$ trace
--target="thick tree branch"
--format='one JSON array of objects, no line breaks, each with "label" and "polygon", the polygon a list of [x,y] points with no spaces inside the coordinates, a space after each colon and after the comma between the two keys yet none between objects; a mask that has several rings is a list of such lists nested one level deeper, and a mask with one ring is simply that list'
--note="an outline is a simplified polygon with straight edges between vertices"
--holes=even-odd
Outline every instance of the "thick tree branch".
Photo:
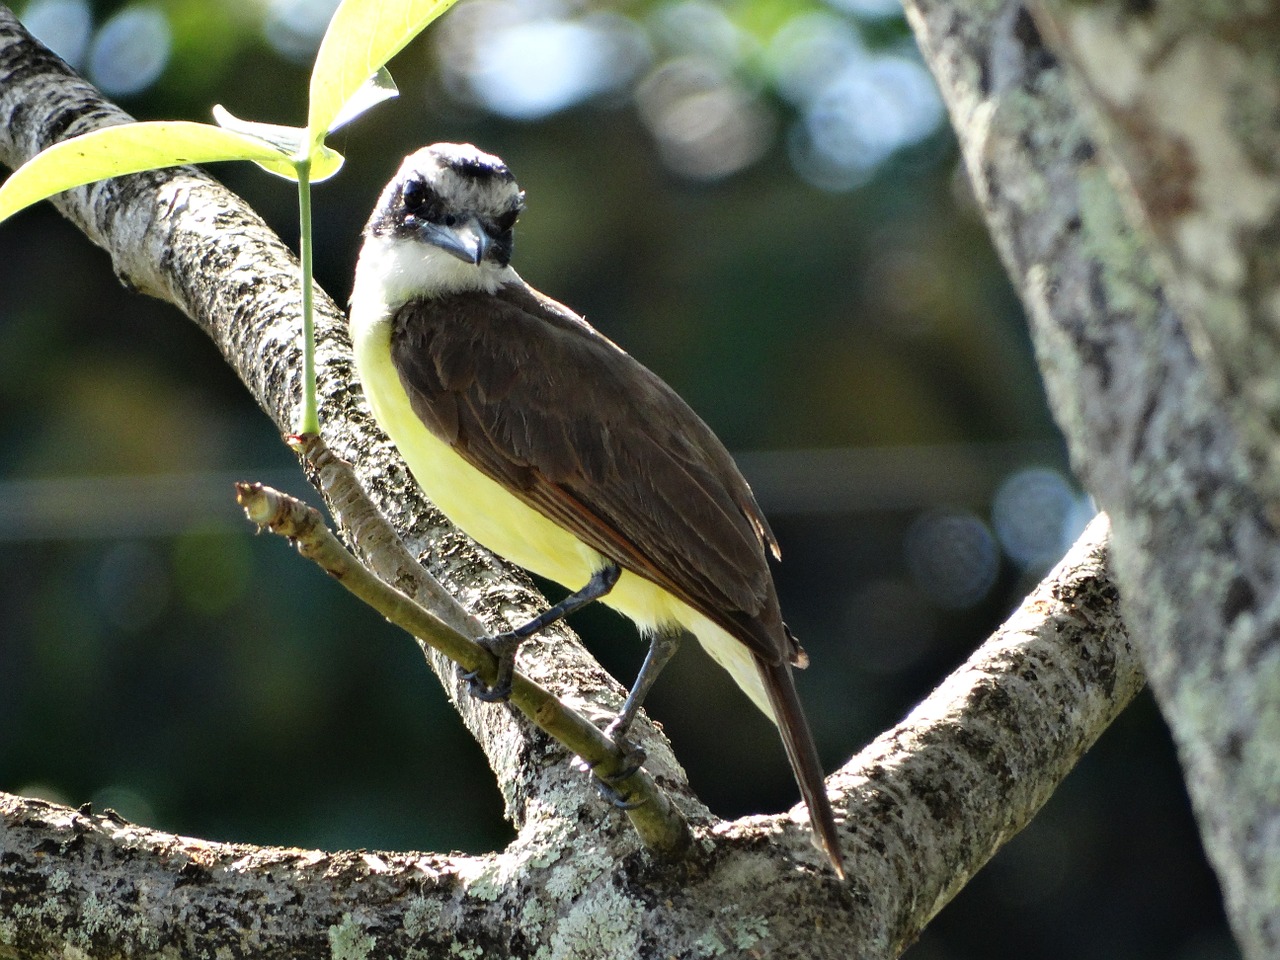
[{"label": "thick tree branch", "polygon": [[1007,622],[901,723],[881,736],[831,778],[839,806],[848,810],[850,860],[862,892],[875,906],[870,915],[887,919],[865,942],[881,947],[868,956],[896,956],[999,848],[1025,826],[1083,754],[1141,688],[1145,678],[1120,616],[1117,594],[1109,573],[1107,519],[1101,515]]},{"label": "thick tree branch", "polygon": [[[497,660],[475,640],[484,629],[449,596],[439,596],[438,610],[451,611],[455,627],[413,599],[441,589],[428,577],[362,493],[349,465],[336,459],[315,435],[296,440],[307,462],[319,475],[321,489],[358,540],[381,539],[388,541],[384,555],[397,556],[396,568],[381,579],[348,553],[329,530],[319,512],[292,497],[260,484],[239,483],[236,496],[251,521],[289,539],[300,551],[360,599],[419,640],[425,654],[439,653],[492,686],[497,680]],[[645,847],[661,859],[673,860],[685,855],[691,840],[686,822],[645,770],[629,769],[629,758],[592,723],[566,707],[544,688],[515,671],[509,700],[529,721],[574,752],[595,775],[605,778],[628,804],[626,813]],[[399,582],[403,590],[388,585]]]},{"label": "thick tree branch", "polygon": [[1041,0],[1032,7],[1054,51],[1069,62],[1092,111],[1101,143],[1123,189],[1131,222],[1142,225],[1154,267],[1185,325],[1191,345],[1235,422],[1249,455],[1261,467],[1255,477],[1275,519],[1280,513],[1280,303],[1280,16],[1241,4],[1208,11],[1199,0],[1167,0],[1155,5],[1108,0],[1087,5]]},{"label": "thick tree branch", "polygon": [[[909,18],[948,103],[972,181],[1004,260],[1027,306],[1050,400],[1082,480],[1112,518],[1116,568],[1128,623],[1140,646],[1158,701],[1175,737],[1209,857],[1225,889],[1229,918],[1247,956],[1272,957],[1280,953],[1280,917],[1275,908],[1280,882],[1280,809],[1274,801],[1280,710],[1280,546],[1269,518],[1270,458],[1256,461],[1214,386],[1254,361],[1226,361],[1220,370],[1205,369],[1157,278],[1159,257],[1148,233],[1128,222],[1087,122],[1094,112],[1073,86],[1023,3],[908,0]],[[1196,69],[1157,90],[1144,87],[1156,77],[1111,68],[1105,84],[1145,110],[1171,91],[1197,87]],[[1244,244],[1222,255],[1236,264],[1249,262],[1259,226],[1231,220],[1231,205],[1214,211],[1218,224],[1201,223],[1218,244]],[[1230,284],[1178,298],[1199,324],[1215,323],[1225,295],[1246,295]],[[1179,50],[1215,49],[1229,62],[1235,54],[1214,44],[1191,4],[1129,4],[1132,11],[1183,9],[1182,31],[1207,35]],[[1269,389],[1275,389],[1273,349],[1250,333],[1242,350],[1256,353]],[[1160,122],[1176,126],[1201,107],[1191,95],[1165,110]],[[1076,19],[1113,16],[1112,4],[1089,4],[1073,12]],[[1114,35],[1079,56],[1114,50],[1125,38]],[[1172,68],[1144,43],[1133,57]],[[1193,254],[1176,239],[1165,253],[1170,262]],[[1254,166],[1245,182],[1250,193],[1265,171]],[[1162,230],[1187,238],[1173,218]],[[1218,82],[1229,84],[1238,75],[1236,63]],[[1143,162],[1159,165],[1165,157],[1147,152]],[[1209,104],[1219,103],[1217,88],[1207,92]],[[1275,86],[1248,101],[1275,96]],[[1189,265],[1193,285],[1205,278]],[[1197,67],[1198,56],[1187,56],[1183,66]],[[1265,405],[1253,411],[1275,421]],[[1197,265],[1215,271],[1220,259]],[[1266,171],[1274,188],[1275,163]],[[1217,203],[1208,193],[1195,202]]]},{"label": "thick tree branch", "polygon": [[[296,419],[300,374],[298,266],[291,252],[241,200],[197,169],[179,168],[104,181],[62,194],[54,201],[62,212],[110,255],[123,283],[173,304],[209,334],[260,405],[284,433]],[[344,314],[317,288],[316,296],[320,409],[325,439],[331,448],[353,464],[364,489],[430,571],[492,630],[508,629],[529,619],[543,602],[527,581],[460,536],[421,496],[398,457],[369,417],[353,375]],[[0,5],[0,160],[13,168],[56,140],[130,119],[29,36],[7,9]],[[433,656],[430,661],[464,720],[485,751],[517,828],[552,795],[579,806],[576,816],[597,816],[598,800],[569,764],[526,762],[555,748],[511,710],[478,703],[467,696],[449,661]],[[520,662],[530,677],[590,716],[608,716],[622,702],[622,688],[563,630],[548,631],[528,646]],[[679,791],[686,780],[662,735],[646,719],[634,731],[650,757],[649,767]],[[356,541],[355,552],[376,569],[381,561],[372,553],[389,545]]]},{"label": "thick tree branch", "polygon": [[873,743],[834,777],[852,878],[840,884],[809,846],[800,808],[785,818],[748,818],[701,833],[700,857],[672,870],[634,854],[620,861],[596,836],[598,822],[547,819],[501,854],[476,858],[264,849],[181,838],[33,800],[0,799],[0,956],[63,957],[68,946],[142,958],[170,955],[263,954],[286,944],[299,955],[318,955],[337,941],[364,945],[370,956],[449,955],[448,950],[481,948],[490,956],[526,956],[576,944],[584,956],[738,955],[812,960],[895,957],[983,863],[1034,814],[1068,770],[1143,683],[1137,660],[1118,617],[1116,594],[1106,570],[1106,523],[1100,518],[1062,563],[995,635],[907,719]]},{"label": "thick tree branch", "polygon": [[[473,858],[309,854],[189,841],[33,801],[6,800],[0,832],[0,955],[59,956],[89,940],[95,952],[155,957],[171,946],[190,953],[323,950],[336,941],[395,954],[459,945],[518,956],[574,944],[591,955],[745,953],[776,957],[885,957],[895,955],[998,847],[1022,826],[1141,684],[1104,563],[1105,525],[1099,523],[1003,629],[917,710],[832,777],[853,879],[839,884],[810,847],[802,811],[711,826],[684,787],[684,777],[661,737],[645,727],[648,767],[694,821],[696,856],[676,870],[654,865],[559,753],[511,712],[461,698],[450,666],[435,664],[464,718],[487,752],[520,835],[504,853]],[[197,171],[177,170],[121,179],[68,193],[59,207],[110,255],[124,281],[173,303],[208,332],[281,429],[292,422],[297,386],[296,265],[278,240],[234,197]],[[320,294],[321,412],[328,444],[353,463],[378,506],[448,588],[492,627],[527,617],[535,596],[438,519],[360,407],[341,313]],[[0,6],[0,159],[13,166],[59,138],[123,117],[30,38]],[[559,632],[533,644],[520,663],[530,677],[570,702],[603,713],[616,708],[619,688]],[[377,570],[377,546],[348,536]]]}]

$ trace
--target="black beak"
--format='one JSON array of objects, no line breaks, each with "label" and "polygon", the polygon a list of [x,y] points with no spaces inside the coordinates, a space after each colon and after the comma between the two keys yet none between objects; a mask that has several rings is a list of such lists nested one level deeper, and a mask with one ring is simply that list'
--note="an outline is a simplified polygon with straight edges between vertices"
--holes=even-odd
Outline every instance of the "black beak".
[{"label": "black beak", "polygon": [[492,239],[475,218],[471,218],[460,224],[450,227],[429,223],[421,227],[421,235],[425,241],[434,245],[466,263],[479,264],[485,259],[493,243]]}]

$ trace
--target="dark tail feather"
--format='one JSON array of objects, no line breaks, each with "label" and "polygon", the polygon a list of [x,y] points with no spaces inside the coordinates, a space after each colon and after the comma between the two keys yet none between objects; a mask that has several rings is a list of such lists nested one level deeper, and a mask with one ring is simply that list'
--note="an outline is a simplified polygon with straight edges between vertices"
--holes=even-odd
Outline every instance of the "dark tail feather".
[{"label": "dark tail feather", "polygon": [[809,812],[815,845],[827,855],[836,873],[841,879],[845,877],[839,839],[832,808],[826,794],[823,772],[814,741],[796,691],[789,663],[768,664],[757,658],[757,666],[775,716],[780,734],[795,777]]}]

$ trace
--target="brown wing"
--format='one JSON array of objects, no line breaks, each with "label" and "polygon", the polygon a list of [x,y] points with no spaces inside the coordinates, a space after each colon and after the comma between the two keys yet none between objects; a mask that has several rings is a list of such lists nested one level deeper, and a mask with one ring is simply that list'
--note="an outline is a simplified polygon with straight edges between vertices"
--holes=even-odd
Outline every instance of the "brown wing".
[{"label": "brown wing", "polygon": [[777,552],[775,540],[748,487],[724,447],[700,418],[661,380],[564,307],[521,285],[508,285],[495,296],[469,293],[407,304],[396,313],[392,343],[393,362],[415,410],[430,429],[473,465],[622,567],[655,582],[727,630],[770,664],[793,655],[793,643],[782,625],[764,547]]}]

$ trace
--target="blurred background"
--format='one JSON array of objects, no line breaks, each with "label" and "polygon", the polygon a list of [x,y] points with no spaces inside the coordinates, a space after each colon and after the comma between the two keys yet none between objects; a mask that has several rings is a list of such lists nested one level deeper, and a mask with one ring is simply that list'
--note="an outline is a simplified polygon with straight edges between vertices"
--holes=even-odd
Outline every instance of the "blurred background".
[{"label": "blurred background", "polygon": [[[829,769],[904,715],[999,624],[1084,526],[1093,510],[1068,473],[1060,441],[1045,406],[1021,312],[971,202],[942,106],[895,0],[464,0],[390,65],[402,94],[333,139],[348,164],[315,192],[318,279],[340,303],[347,299],[360,231],[380,188],[408,152],[434,140],[468,140],[505,157],[529,195],[514,262],[526,279],[574,308],[670,382],[734,449],[785,549],[777,574],[786,616],[815,663],[798,680]],[[306,846],[490,851],[510,839],[491,776],[412,644],[273,538],[255,538],[233,502],[231,481],[257,478],[305,494],[292,457],[205,337],[172,309],[121,289],[105,256],[43,204],[0,228],[0,790],[112,807],[146,825],[205,838]],[[1102,739],[1042,812],[931,925],[910,960],[1009,957],[1209,960],[1236,956],[1197,840],[1172,748],[1147,694]],[[147,4],[35,0],[15,10],[35,33],[139,119],[207,119],[214,102],[247,119],[301,123],[309,65],[335,0],[159,0]],[[723,817],[787,808],[797,792],[770,725],[690,646],[648,700],[705,801]],[[249,199],[283,237],[296,242],[294,191],[247,165],[221,165],[212,172]],[[607,611],[588,611],[574,621],[606,666],[629,683],[643,654],[632,629]]]}]

